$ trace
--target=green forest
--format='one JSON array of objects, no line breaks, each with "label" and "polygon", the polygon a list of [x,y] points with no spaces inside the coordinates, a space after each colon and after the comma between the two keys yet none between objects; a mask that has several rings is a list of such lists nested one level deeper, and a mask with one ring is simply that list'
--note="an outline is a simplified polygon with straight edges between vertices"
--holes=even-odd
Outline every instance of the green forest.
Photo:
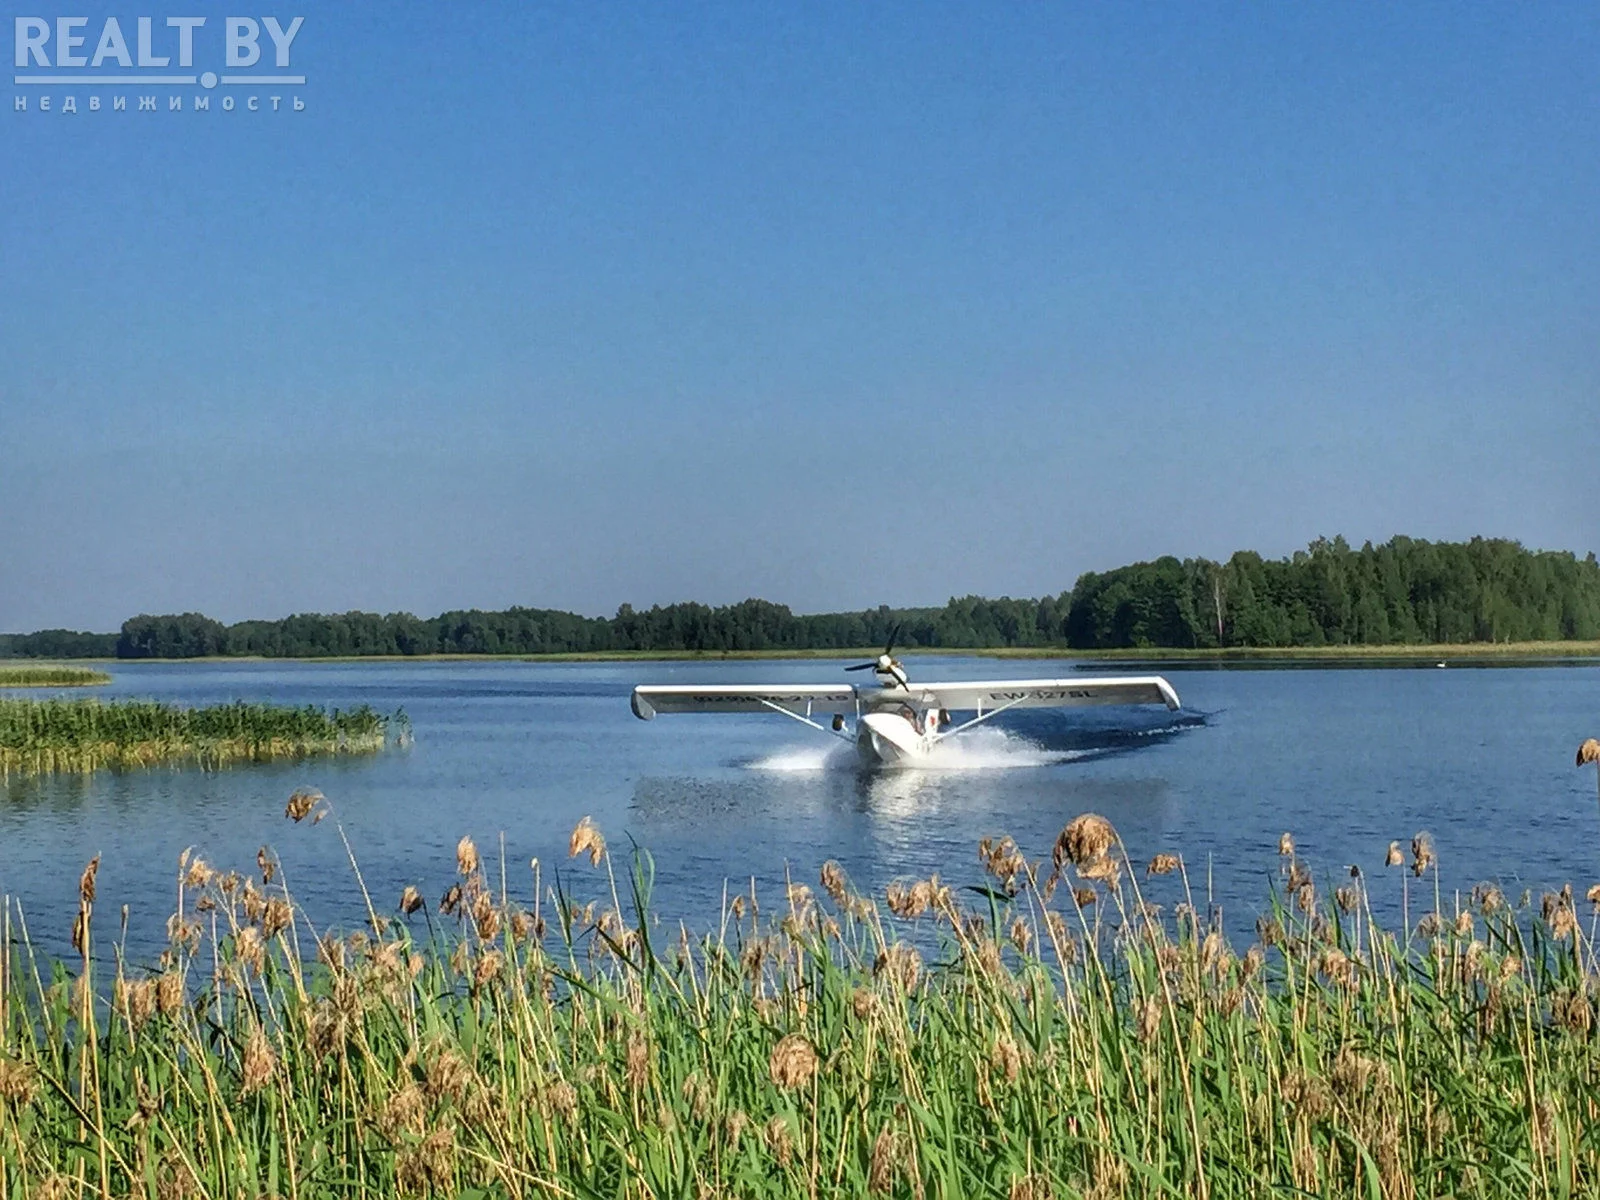
[{"label": "green forest", "polygon": [[1320,540],[1282,560],[1240,550],[1225,562],[1169,556],[1081,576],[1069,592],[1035,599],[955,597],[941,607],[805,614],[757,598],[719,607],[690,602],[639,610],[625,604],[610,618],[531,608],[455,611],[424,619],[405,613],[306,614],[226,625],[198,613],[133,616],[113,635],[54,630],[0,636],[0,657],[96,658],[289,657],[455,654],[538,654],[637,651],[774,651],[860,648],[881,645],[895,629],[906,648],[1226,648],[1600,640],[1600,567],[1594,554],[1528,550],[1515,541],[1478,538],[1456,544],[1400,537],[1354,549],[1340,537]]}]

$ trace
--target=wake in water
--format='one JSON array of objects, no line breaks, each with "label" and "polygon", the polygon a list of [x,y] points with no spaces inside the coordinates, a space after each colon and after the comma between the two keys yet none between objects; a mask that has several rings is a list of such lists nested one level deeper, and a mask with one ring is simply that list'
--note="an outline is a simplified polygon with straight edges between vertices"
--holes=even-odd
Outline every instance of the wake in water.
[{"label": "wake in water", "polygon": [[[994,726],[975,729],[940,742],[926,758],[914,764],[885,768],[891,770],[964,771],[1035,768],[1128,752],[1166,739],[1206,722],[1206,714],[1184,713],[1173,717],[1163,713],[1161,723],[1143,727],[1089,720],[1062,726],[1059,722],[1029,714],[1018,714],[1011,720],[1026,727],[1026,732]],[[851,744],[793,746],[743,764],[750,769],[789,773],[865,770]]]},{"label": "wake in water", "polygon": [[[888,769],[905,770],[959,771],[1035,768],[1085,757],[1084,750],[1050,750],[1025,737],[1012,734],[998,728],[987,728],[962,734],[936,745],[928,756],[915,764]],[[746,764],[750,769],[779,772],[853,771],[863,769],[853,745],[840,744],[835,746],[802,746],[790,747]]]}]

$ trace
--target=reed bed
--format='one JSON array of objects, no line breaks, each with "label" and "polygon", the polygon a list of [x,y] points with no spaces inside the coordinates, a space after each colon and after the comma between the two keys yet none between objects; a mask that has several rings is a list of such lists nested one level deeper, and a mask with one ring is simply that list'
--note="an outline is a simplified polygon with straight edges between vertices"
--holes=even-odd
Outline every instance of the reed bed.
[{"label": "reed bed", "polygon": [[[1420,836],[1399,864],[1324,891],[1285,837],[1282,887],[1242,953],[1190,893],[1183,859],[1163,853],[1138,869],[1108,822],[1087,814],[1065,828],[1049,859],[1030,861],[1007,838],[980,846],[983,886],[955,889],[935,878],[895,882],[883,896],[862,895],[832,862],[813,886],[793,880],[769,908],[753,891],[725,897],[718,927],[695,937],[650,915],[651,858],[617,864],[587,818],[573,833],[567,882],[485,861],[464,838],[447,891],[431,905],[415,886],[379,905],[350,861],[369,917],[344,936],[313,928],[266,847],[250,874],[224,873],[188,853],[179,863],[169,946],[147,970],[131,966],[117,941],[103,946],[95,912],[97,859],[84,870],[72,932],[75,960],[54,964],[34,949],[21,908],[7,901],[0,999],[0,1197],[448,1195],[630,1197],[989,1196],[993,1198],[1583,1196],[1600,1189],[1600,1061],[1595,1036],[1596,951],[1571,889],[1511,904],[1492,886],[1444,904],[1432,844]],[[1391,932],[1374,920],[1371,891],[1403,892],[1413,923]],[[329,810],[319,793],[292,797],[287,815],[317,821]]]},{"label": "reed bed", "polygon": [[63,687],[104,685],[111,682],[111,676],[103,671],[81,667],[53,665],[16,665],[0,664],[0,687]]},{"label": "reed bed", "polygon": [[345,710],[239,702],[200,708],[184,708],[153,701],[100,701],[96,699],[0,699],[0,777],[189,763],[209,768],[321,754],[376,752],[384,746],[391,719],[366,706]]}]

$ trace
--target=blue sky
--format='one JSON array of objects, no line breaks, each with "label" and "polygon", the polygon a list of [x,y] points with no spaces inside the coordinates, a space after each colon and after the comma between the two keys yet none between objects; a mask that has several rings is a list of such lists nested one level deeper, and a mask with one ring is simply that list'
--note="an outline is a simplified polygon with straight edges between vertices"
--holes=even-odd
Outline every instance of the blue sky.
[{"label": "blue sky", "polygon": [[[0,629],[113,628],[133,612],[199,609],[225,620],[311,610],[550,606],[607,614],[619,604],[764,597],[809,610],[1063,591],[1080,572],[1159,554],[1287,553],[1318,535],[1461,537],[1483,532],[1581,552],[1600,548],[1600,14],[1595,5],[733,5],[309,6],[293,50],[305,112],[167,113],[164,86],[159,113],[59,112],[72,87],[9,87],[0,128]],[[14,15],[88,14],[89,49],[111,8],[46,9],[27,0],[0,15],[8,52]],[[191,3],[203,58],[230,8]]]}]

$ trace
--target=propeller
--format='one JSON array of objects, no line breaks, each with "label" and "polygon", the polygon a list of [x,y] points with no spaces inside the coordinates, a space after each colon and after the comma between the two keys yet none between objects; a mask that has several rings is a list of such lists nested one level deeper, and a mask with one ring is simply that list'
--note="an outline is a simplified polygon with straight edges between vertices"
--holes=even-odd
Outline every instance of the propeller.
[{"label": "propeller", "polygon": [[856,671],[874,669],[883,673],[888,673],[899,665],[892,657],[893,647],[901,632],[902,624],[897,624],[890,633],[884,652],[874,660],[846,667],[845,671]]}]

